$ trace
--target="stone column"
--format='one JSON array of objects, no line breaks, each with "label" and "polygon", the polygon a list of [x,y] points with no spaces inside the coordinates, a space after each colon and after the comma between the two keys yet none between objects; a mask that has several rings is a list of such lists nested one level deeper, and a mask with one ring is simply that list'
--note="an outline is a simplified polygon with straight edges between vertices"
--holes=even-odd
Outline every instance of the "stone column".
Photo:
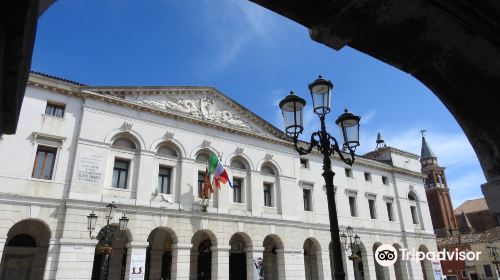
[{"label": "stone column", "polygon": [[481,184],[481,189],[487,203],[489,209],[496,217],[498,223],[500,223],[500,176],[498,176],[488,180],[488,182],[482,185]]},{"label": "stone column", "polygon": [[288,279],[286,280],[293,279],[305,279],[305,269],[304,262],[303,249],[278,249],[276,250],[278,257],[278,263],[279,279]]},{"label": "stone column", "polygon": [[5,248],[6,239],[4,238],[0,238],[0,273],[3,271],[3,262],[1,260],[3,260],[4,246]]},{"label": "stone column", "polygon": [[369,249],[366,255],[363,259],[363,263],[364,275],[365,275],[364,279],[367,280],[371,280],[371,279],[375,280],[377,279],[376,274],[375,262],[373,254],[374,253],[370,250]]},{"label": "stone column", "polygon": [[54,278],[57,272],[58,261],[59,259],[59,254],[61,246],[58,241],[54,240],[50,240],[47,252],[46,259],[45,261],[45,256],[44,252],[46,249],[42,247],[40,248],[35,248],[39,251],[37,254],[33,263],[33,268],[38,269],[39,267],[44,276],[44,279],[50,279]]},{"label": "stone column", "polygon": [[255,275],[256,270],[254,268],[254,262],[252,262],[260,257],[263,261],[263,257],[264,247],[250,247],[252,248],[247,248],[246,252],[246,256],[247,260],[246,259],[247,269],[247,280],[252,280],[256,279],[254,273]]},{"label": "stone column", "polygon": [[144,242],[132,241],[134,242],[130,242],[130,246],[127,246],[127,261],[125,271],[125,279],[128,280],[130,276],[131,268],[131,262],[132,256],[136,255],[140,256],[144,256],[144,262],[142,263],[137,263],[133,266],[135,267],[137,272],[142,268],[142,272],[145,273],[145,265],[146,249],[149,245],[149,243],[148,242]]},{"label": "stone column", "polygon": [[59,257],[55,279],[90,279],[92,275],[93,265],[97,241],[93,240],[87,240],[67,241],[61,240]]},{"label": "stone column", "polygon": [[324,250],[322,251],[317,253],[318,263],[318,274],[320,279],[328,280],[332,280],[331,275],[330,259],[329,252]]},{"label": "stone column", "polygon": [[344,258],[343,257],[344,263],[344,271],[346,275],[346,279],[350,279],[348,280],[354,279],[352,280],[356,279],[355,277],[354,270],[354,266],[353,261],[348,258],[348,254],[343,254]]},{"label": "stone column", "polygon": [[172,269],[171,273],[172,279],[186,280],[190,278],[190,264],[191,250],[192,244],[184,243],[178,243],[172,245]]},{"label": "stone column", "polygon": [[230,246],[224,246],[218,245],[220,246],[213,246],[210,248],[212,253],[212,279],[229,279],[229,254]]}]

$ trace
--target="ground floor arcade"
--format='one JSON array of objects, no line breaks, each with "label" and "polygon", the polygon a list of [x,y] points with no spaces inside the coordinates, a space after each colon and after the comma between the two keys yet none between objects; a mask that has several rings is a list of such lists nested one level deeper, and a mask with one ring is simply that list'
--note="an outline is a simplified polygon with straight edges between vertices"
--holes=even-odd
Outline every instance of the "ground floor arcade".
[{"label": "ground floor arcade", "polygon": [[[2,209],[10,209],[10,214],[2,210],[0,241],[1,262],[0,267],[1,279],[102,279],[134,279],[134,273],[145,275],[145,279],[257,279],[255,266],[262,265],[262,279],[331,279],[331,260],[334,253],[342,254],[348,279],[364,280],[393,279],[432,280],[432,269],[430,264],[399,261],[392,267],[381,267],[374,260],[373,253],[380,244],[392,244],[396,247],[416,247],[422,250],[432,250],[435,245],[433,237],[404,237],[399,233],[392,233],[375,230],[356,229],[362,241],[357,254],[361,257],[354,261],[348,259],[349,253],[331,251],[328,227],[324,225],[301,223],[251,217],[235,217],[206,213],[194,213],[190,211],[175,211],[160,209],[118,207],[131,219],[127,231],[119,231],[113,223],[114,233],[112,237],[112,250],[109,255],[109,260],[105,262],[97,241],[90,238],[86,226],[86,217],[93,206],[80,203],[68,203],[54,207],[43,205],[1,205]],[[96,207],[104,212],[104,207],[100,205]],[[95,212],[103,218],[104,213]]]}]

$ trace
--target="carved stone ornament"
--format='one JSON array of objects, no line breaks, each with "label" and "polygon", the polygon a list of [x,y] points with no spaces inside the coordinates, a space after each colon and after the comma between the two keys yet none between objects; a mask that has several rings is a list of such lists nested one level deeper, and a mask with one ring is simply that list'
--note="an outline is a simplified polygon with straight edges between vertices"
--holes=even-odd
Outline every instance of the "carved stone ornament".
[{"label": "carved stone ornament", "polygon": [[273,156],[273,155],[268,153],[266,154],[264,159],[266,160],[264,161],[268,161],[272,160]]},{"label": "carved stone ornament", "polygon": [[202,145],[200,145],[204,148],[206,148],[210,147],[211,143],[211,141],[207,140],[203,140]]},{"label": "carved stone ornament", "polygon": [[232,112],[221,107],[212,99],[207,96],[199,98],[193,97],[177,97],[165,99],[147,100],[137,101],[138,103],[163,110],[179,112],[192,117],[217,123],[219,124],[228,125],[253,132],[255,131],[249,124],[238,116],[233,114]]},{"label": "carved stone ornament", "polygon": [[245,148],[239,147],[237,147],[235,151],[236,156],[237,155],[241,155],[243,153],[244,149]]},{"label": "carved stone ornament", "polygon": [[163,138],[167,140],[172,140],[174,136],[174,133],[169,131],[168,131],[164,134]]},{"label": "carved stone ornament", "polygon": [[131,131],[133,124],[130,122],[124,122],[120,128],[123,131]]}]

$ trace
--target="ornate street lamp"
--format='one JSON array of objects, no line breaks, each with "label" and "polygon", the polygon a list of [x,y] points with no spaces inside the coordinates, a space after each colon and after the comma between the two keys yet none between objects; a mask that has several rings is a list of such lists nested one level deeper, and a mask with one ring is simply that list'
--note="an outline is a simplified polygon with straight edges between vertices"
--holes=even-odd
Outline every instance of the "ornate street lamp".
[{"label": "ornate street lamp", "polygon": [[500,262],[498,250],[496,246],[495,246],[491,241],[487,247],[491,260],[492,258],[492,263],[495,264],[496,268],[497,275],[497,279],[500,279],[500,275],[499,264]]},{"label": "ornate street lamp", "polygon": [[[89,232],[89,237],[92,239],[98,239],[99,243],[97,251],[102,254],[104,254],[104,258],[101,263],[101,272],[98,279],[104,279],[106,271],[107,264],[109,260],[109,255],[111,254],[112,250],[110,239],[112,235],[116,234],[116,231],[110,229],[110,221],[113,219],[114,213],[117,207],[114,203],[111,203],[106,206],[106,214],[105,218],[106,222],[106,226],[95,236],[91,234],[95,230],[98,216],[92,211],[87,217],[87,228]],[[124,215],[119,219],[119,230],[123,231],[127,229],[129,219]]]},{"label": "ornate street lamp", "polygon": [[340,235],[342,244],[343,245],[346,252],[350,250],[351,251],[351,255],[349,257],[350,260],[355,261],[359,259],[361,257],[357,254],[359,251],[360,242],[360,238],[356,233],[353,237],[353,230],[350,226],[346,228],[347,236],[344,232]]},{"label": "ornate street lamp", "polygon": [[[321,124],[321,129],[311,134],[309,146],[305,147],[299,143],[298,137],[304,131],[303,122],[303,109],[306,103],[305,100],[299,97],[292,92],[282,100],[279,104],[284,120],[286,134],[292,138],[296,151],[301,155],[310,154],[313,148],[317,148],[323,156],[323,171],[322,175],[325,181],[328,204],[332,245],[334,252],[341,252],[341,246],[336,208],[333,180],[335,174],[332,170],[331,165],[331,156],[337,153],[342,161],[349,165],[353,165],[355,158],[355,150],[359,143],[359,127],[360,117],[346,111],[337,118],[336,123],[340,128],[343,139],[343,143],[341,147],[336,139],[326,131],[325,118],[330,111],[330,102],[331,92],[333,85],[330,81],[320,77],[310,84],[309,88],[313,102],[313,110],[319,117]],[[332,278],[341,280],[345,279],[345,273],[343,269],[342,258],[341,254],[334,254],[334,264],[335,272],[332,271]]]}]

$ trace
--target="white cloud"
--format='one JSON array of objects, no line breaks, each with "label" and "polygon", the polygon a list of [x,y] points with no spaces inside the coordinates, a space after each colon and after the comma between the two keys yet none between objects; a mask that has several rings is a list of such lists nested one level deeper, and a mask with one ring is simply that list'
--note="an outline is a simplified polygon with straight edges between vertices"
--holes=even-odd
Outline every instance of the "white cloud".
[{"label": "white cloud", "polygon": [[211,71],[222,71],[232,64],[241,54],[243,50],[253,44],[261,42],[272,43],[273,36],[271,36],[276,29],[274,19],[271,13],[265,9],[255,4],[248,1],[203,1],[205,6],[203,10],[204,34],[210,53],[210,63],[203,63],[209,66]]},{"label": "white cloud", "polygon": [[484,182],[484,176],[478,172],[471,171],[460,176],[447,181],[450,188],[450,192],[454,208],[458,207],[461,204],[468,199],[473,199],[478,198],[483,196],[479,186]]},{"label": "white cloud", "polygon": [[363,125],[368,123],[373,119],[376,114],[376,111],[374,110],[372,111],[371,111],[362,116],[361,117],[361,124],[363,124]]}]

